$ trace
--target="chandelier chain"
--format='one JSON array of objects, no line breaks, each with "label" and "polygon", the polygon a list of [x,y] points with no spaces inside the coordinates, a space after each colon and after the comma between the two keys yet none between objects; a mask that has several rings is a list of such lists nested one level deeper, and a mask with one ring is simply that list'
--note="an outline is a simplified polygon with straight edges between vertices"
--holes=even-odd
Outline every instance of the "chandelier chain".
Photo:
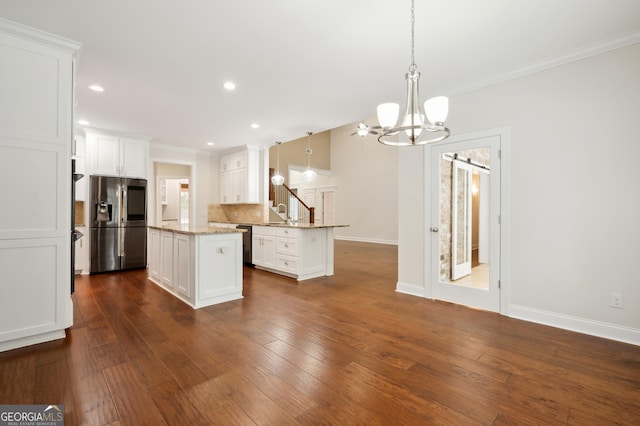
[{"label": "chandelier chain", "polygon": [[411,73],[415,71],[417,67],[415,63],[414,47],[415,33],[414,26],[415,28],[415,9],[414,5],[416,0],[412,0],[411,3],[411,64],[409,69]]}]

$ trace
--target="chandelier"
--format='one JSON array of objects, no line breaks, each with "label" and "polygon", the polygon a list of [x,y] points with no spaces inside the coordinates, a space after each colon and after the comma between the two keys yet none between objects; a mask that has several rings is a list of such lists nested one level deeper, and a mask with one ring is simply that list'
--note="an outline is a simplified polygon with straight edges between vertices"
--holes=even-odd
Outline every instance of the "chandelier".
[{"label": "chandelier", "polygon": [[278,186],[283,184],[285,179],[284,178],[280,173],[279,164],[279,147],[282,142],[278,141],[276,142],[277,150],[277,163],[276,174],[271,177],[271,180],[272,184]]},{"label": "chandelier", "polygon": [[384,103],[377,106],[377,113],[380,127],[369,128],[365,125],[355,132],[363,136],[369,133],[378,134],[370,129],[380,129],[378,141],[383,144],[393,146],[407,146],[422,145],[441,141],[449,137],[450,132],[444,123],[448,114],[448,97],[440,96],[429,99],[424,103],[424,109],[420,102],[418,84],[420,76],[414,59],[415,19],[414,0],[411,0],[411,64],[405,78],[407,82],[407,99],[404,114],[399,117],[400,104],[394,103]]},{"label": "chandelier", "polygon": [[306,153],[308,158],[308,163],[307,168],[302,174],[303,178],[306,182],[310,182],[314,180],[316,176],[316,172],[311,168],[310,164],[310,160],[312,152],[310,145],[310,138],[313,133],[309,131],[308,133],[307,131],[308,139],[308,145],[306,149]]}]

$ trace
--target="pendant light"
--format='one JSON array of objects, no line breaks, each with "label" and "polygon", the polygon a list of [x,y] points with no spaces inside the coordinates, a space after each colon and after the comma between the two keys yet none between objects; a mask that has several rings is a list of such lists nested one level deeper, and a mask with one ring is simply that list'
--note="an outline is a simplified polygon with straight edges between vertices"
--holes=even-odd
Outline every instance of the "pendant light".
[{"label": "pendant light", "polygon": [[[378,141],[383,144],[394,146],[407,146],[422,145],[441,141],[449,137],[450,131],[444,124],[448,114],[448,98],[443,96],[434,97],[426,101],[423,108],[419,98],[418,84],[420,76],[414,59],[415,19],[414,0],[411,0],[411,64],[405,78],[407,82],[407,99],[404,114],[399,117],[400,105],[395,103],[382,103],[377,108],[378,119],[381,129]],[[435,137],[429,138],[435,132]]]},{"label": "pendant light", "polygon": [[277,152],[277,163],[276,174],[271,177],[271,180],[272,184],[278,186],[283,184],[284,182],[284,177],[280,174],[279,163],[279,147],[282,142],[278,141],[276,142]]},{"label": "pendant light", "polygon": [[307,168],[303,173],[303,178],[306,182],[310,182],[314,180],[316,176],[316,172],[312,169],[311,168],[310,164],[310,160],[312,152],[310,145],[311,135],[314,133],[310,132],[307,132],[308,138],[308,145],[306,151],[306,152],[308,159],[308,163]]}]

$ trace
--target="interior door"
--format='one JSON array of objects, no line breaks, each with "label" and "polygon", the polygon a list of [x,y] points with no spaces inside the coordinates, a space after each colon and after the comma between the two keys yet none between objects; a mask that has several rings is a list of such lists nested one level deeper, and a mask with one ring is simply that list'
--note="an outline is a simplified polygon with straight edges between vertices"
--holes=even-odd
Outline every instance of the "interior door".
[{"label": "interior door", "polygon": [[[490,136],[481,138],[438,144],[431,146],[431,199],[431,279],[434,298],[492,311],[500,311],[500,157],[500,136]],[[472,255],[471,226],[472,208],[474,204],[482,207],[475,214],[480,215],[480,241],[475,244],[480,248],[486,247],[481,255],[477,252]],[[472,172],[483,175],[482,181],[488,184],[472,189]],[[471,196],[479,196],[480,202],[472,203]]]}]

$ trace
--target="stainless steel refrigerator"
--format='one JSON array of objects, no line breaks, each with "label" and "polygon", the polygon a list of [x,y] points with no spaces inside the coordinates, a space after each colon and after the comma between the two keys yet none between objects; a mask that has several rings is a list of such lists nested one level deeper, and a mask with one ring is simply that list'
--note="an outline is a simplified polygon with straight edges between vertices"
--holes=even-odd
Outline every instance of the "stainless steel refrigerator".
[{"label": "stainless steel refrigerator", "polygon": [[147,181],[143,179],[123,178],[107,176],[97,176],[93,175],[90,182],[91,186],[90,193],[90,273],[96,273],[146,267],[146,205],[147,197],[146,193]]}]

